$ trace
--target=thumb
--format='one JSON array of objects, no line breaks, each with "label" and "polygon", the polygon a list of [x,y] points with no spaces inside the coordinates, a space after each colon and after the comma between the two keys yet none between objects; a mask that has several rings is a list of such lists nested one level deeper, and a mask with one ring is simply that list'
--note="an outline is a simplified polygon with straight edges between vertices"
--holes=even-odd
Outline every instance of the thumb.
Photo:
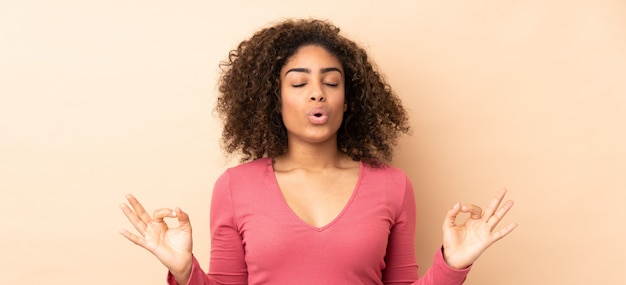
[{"label": "thumb", "polygon": [[448,228],[452,228],[456,226],[456,220],[457,216],[461,211],[461,205],[460,203],[456,203],[447,213],[444,220],[443,225],[444,230]]},{"label": "thumb", "polygon": [[178,220],[180,226],[190,226],[190,222],[189,215],[181,210],[181,209],[177,207],[174,212]]}]

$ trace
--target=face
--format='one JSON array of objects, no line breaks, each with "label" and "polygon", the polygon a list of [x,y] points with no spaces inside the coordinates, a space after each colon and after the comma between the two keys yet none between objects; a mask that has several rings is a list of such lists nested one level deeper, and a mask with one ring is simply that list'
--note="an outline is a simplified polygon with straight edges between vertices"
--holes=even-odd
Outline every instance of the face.
[{"label": "face", "polygon": [[337,131],[341,125],[343,116],[346,109],[344,93],[344,71],[338,59],[322,47],[314,45],[301,46],[294,55],[287,60],[280,73],[281,91],[281,113],[283,122],[287,130],[289,144],[296,142],[309,143],[336,142],[337,136]]}]

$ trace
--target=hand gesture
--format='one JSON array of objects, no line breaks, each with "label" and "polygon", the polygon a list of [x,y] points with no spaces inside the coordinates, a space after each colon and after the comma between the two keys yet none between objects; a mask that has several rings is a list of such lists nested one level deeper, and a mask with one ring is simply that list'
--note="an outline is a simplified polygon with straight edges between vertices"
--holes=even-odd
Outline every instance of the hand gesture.
[{"label": "hand gesture", "polygon": [[[506,189],[502,189],[494,198],[484,213],[481,208],[475,205],[462,205],[458,202],[447,214],[443,226],[443,238],[444,258],[448,265],[454,268],[461,269],[469,266],[490,246],[514,230],[517,224],[513,223],[498,231],[494,231],[495,228],[513,205],[513,201],[507,201],[500,209],[499,207],[506,193]],[[459,225],[455,222],[458,214],[462,212],[471,214],[464,223]]]},{"label": "hand gesture", "polygon": [[[192,262],[192,230],[188,215],[178,208],[174,210],[164,208],[155,210],[152,217],[148,214],[134,196],[130,195],[125,196],[132,207],[132,211],[126,204],[121,204],[120,207],[128,219],[140,235],[136,235],[126,230],[121,230],[119,233],[135,244],[144,248],[156,256],[169,270],[172,273],[179,284],[185,284],[190,275]],[[164,222],[164,218],[177,218],[179,223],[178,228],[171,228]]]}]

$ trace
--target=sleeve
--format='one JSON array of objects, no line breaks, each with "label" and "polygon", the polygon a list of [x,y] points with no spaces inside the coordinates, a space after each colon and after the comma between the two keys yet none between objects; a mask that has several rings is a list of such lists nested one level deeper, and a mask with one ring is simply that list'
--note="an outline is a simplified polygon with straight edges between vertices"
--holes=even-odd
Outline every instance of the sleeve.
[{"label": "sleeve", "polygon": [[214,188],[210,214],[211,230],[211,254],[209,276],[216,281],[217,284],[246,285],[248,276],[247,266],[245,262],[243,243],[236,221],[231,189],[229,172],[228,171],[218,178]]},{"label": "sleeve", "polygon": [[[198,284],[209,285],[214,284],[216,283],[211,283],[210,281],[200,267],[200,266],[197,260],[194,255],[192,265],[191,274],[189,279],[187,283],[187,285],[200,285]],[[172,272],[168,272],[167,281],[168,285],[178,285],[178,284],[171,273]]]},{"label": "sleeve", "polygon": [[421,277],[418,276],[418,266],[416,262],[414,242],[415,238],[416,211],[414,194],[412,185],[408,177],[405,177],[405,189],[399,213],[397,216],[395,225],[391,230],[385,260],[387,266],[383,273],[383,283],[387,285],[398,285],[402,284],[423,285],[461,285],[465,280],[470,268],[459,270],[450,267],[445,263],[441,250],[437,251],[434,258],[433,266]]},{"label": "sleeve", "polygon": [[[211,233],[211,252],[210,267],[208,275],[204,273],[195,257],[193,259],[191,275],[186,285],[215,285],[221,284],[238,285],[247,285],[247,269],[244,258],[244,252],[241,235],[239,233],[235,220],[235,216],[230,186],[230,179],[228,171],[219,177],[215,184],[212,196],[210,213]],[[178,285],[171,274],[172,273],[168,273],[167,283],[171,285]]]}]

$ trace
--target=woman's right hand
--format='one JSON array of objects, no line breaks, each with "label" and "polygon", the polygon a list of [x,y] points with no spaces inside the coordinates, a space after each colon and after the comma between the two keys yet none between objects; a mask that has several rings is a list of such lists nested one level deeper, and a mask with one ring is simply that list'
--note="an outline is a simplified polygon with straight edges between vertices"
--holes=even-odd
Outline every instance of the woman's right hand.
[{"label": "woman's right hand", "polygon": [[[167,267],[179,284],[186,284],[191,273],[192,261],[192,230],[188,215],[178,208],[174,210],[165,208],[155,210],[152,217],[147,213],[143,207],[134,196],[128,194],[126,197],[132,209],[127,204],[121,204],[120,207],[130,222],[139,233],[139,235],[134,234],[126,230],[121,230],[119,233],[135,244],[144,248],[153,254]],[[173,228],[169,227],[164,221],[164,218],[177,218],[179,223],[179,227]]]}]

